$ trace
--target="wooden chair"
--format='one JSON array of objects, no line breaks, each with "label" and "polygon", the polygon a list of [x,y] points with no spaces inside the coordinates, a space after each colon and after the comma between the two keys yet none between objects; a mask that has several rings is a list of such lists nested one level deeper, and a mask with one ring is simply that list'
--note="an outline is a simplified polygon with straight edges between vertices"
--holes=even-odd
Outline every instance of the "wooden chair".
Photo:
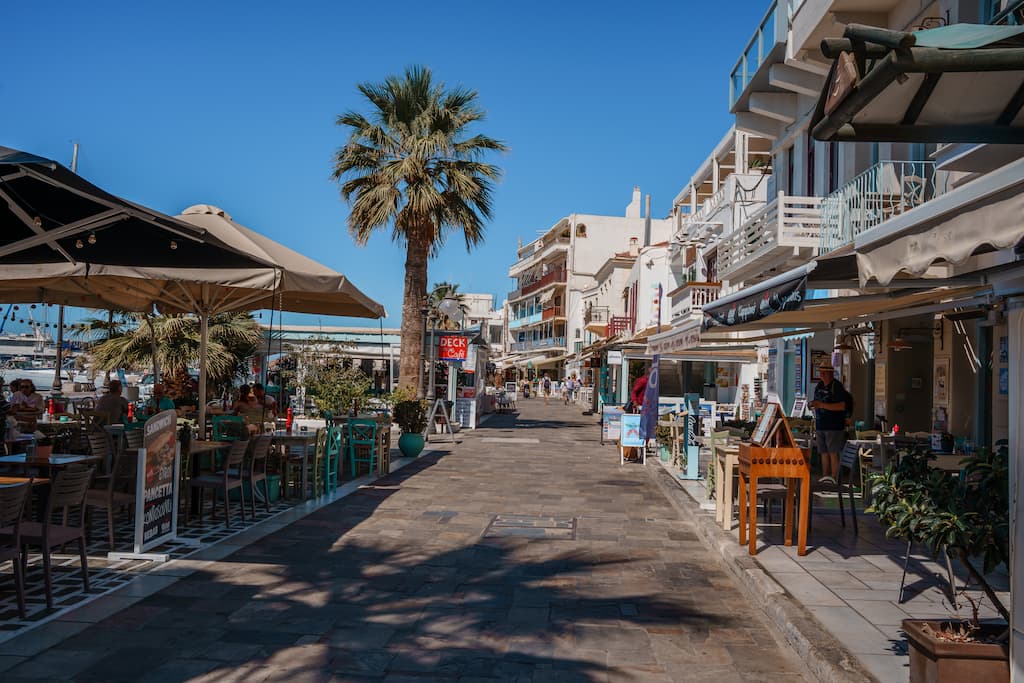
[{"label": "wooden chair", "polygon": [[343,427],[339,425],[330,425],[327,430],[324,463],[325,474],[324,479],[325,493],[337,489],[339,471],[341,464],[343,440]]},{"label": "wooden chair", "polygon": [[26,619],[23,566],[21,547],[21,525],[30,496],[31,481],[19,485],[0,487],[0,562],[11,561],[19,614],[22,619]]},{"label": "wooden chair", "polygon": [[359,463],[367,463],[371,474],[373,473],[377,457],[378,443],[377,434],[378,424],[377,420],[350,419],[347,424],[347,445],[352,477],[356,478]]},{"label": "wooden chair", "polygon": [[325,427],[317,430],[313,451],[313,458],[307,462],[309,482],[314,497],[320,494],[325,487],[326,453],[326,449],[328,437],[328,431]]},{"label": "wooden chair", "polygon": [[[90,515],[93,509],[106,510],[108,529],[108,538],[111,550],[115,550],[114,528],[114,509],[128,508],[129,514],[134,513],[136,499],[135,490],[137,474],[137,451],[129,450],[114,456],[111,474],[105,477],[98,477],[93,487],[88,489],[85,500],[86,513]],[[90,535],[91,525],[86,523],[87,539]]]},{"label": "wooden chair", "polygon": [[[78,544],[84,590],[89,591],[89,582],[85,538],[85,499],[95,468],[68,468],[58,473],[52,483],[42,522],[22,521],[20,542],[23,550],[22,558],[23,570],[27,569],[27,546],[39,546],[42,551],[47,608],[53,608],[53,598],[50,553],[52,549],[74,541]],[[69,513],[72,508],[78,508],[78,526],[69,524]],[[62,510],[62,524],[56,524],[52,521],[56,510]]]},{"label": "wooden chair", "polygon": [[[232,444],[223,464],[223,470],[210,474],[203,474],[191,478],[189,482],[189,498],[191,503],[192,491],[199,489],[199,518],[202,522],[202,515],[203,491],[210,489],[213,493],[211,512],[211,518],[215,520],[216,508],[216,495],[219,490],[224,497],[224,509],[226,520],[226,526],[230,527],[231,522],[230,511],[230,492],[235,489],[239,489],[242,521],[246,521],[245,501],[243,483],[243,470],[246,454],[249,447],[249,440],[236,440]],[[186,513],[186,525],[189,521],[189,513],[191,509],[190,504]]]},{"label": "wooden chair", "polygon": [[267,475],[267,465],[273,437],[269,435],[263,435],[255,438],[248,466],[244,470],[244,478],[249,484],[251,513],[255,519],[255,508],[256,484],[262,480],[265,506],[268,513],[270,510],[269,486]]}]

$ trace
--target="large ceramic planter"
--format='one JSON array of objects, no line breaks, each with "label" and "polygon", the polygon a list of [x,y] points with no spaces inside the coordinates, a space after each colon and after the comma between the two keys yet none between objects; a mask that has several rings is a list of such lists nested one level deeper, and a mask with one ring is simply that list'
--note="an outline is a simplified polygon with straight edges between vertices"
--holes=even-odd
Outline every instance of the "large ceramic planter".
[{"label": "large ceramic planter", "polygon": [[398,447],[402,454],[407,457],[415,457],[424,449],[425,441],[423,435],[419,433],[402,433],[398,440]]},{"label": "large ceramic planter", "polygon": [[665,446],[659,444],[659,448],[658,446],[660,460],[663,462],[668,462],[670,457],[670,453],[669,449]]},{"label": "large ceramic planter", "polygon": [[[923,628],[927,624],[931,630],[939,630],[948,621],[940,620],[905,620],[901,623],[909,641],[910,669],[910,683],[954,682],[967,681],[974,683],[1005,683],[1010,680],[1008,654],[1007,645],[980,643],[962,643],[939,640]],[[998,635],[1007,630],[1005,626],[984,624],[981,632],[986,635]]]}]

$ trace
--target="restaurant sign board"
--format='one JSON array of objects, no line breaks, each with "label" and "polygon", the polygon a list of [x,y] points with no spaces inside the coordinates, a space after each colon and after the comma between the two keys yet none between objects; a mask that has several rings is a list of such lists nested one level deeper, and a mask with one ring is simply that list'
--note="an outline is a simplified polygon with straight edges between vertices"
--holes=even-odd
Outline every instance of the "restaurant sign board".
[{"label": "restaurant sign board", "polygon": [[731,327],[759,320],[779,312],[801,310],[806,293],[807,277],[803,276],[768,289],[735,300],[724,306],[716,306],[704,309],[702,328],[706,330],[716,327]]},{"label": "restaurant sign board", "polygon": [[621,431],[621,421],[624,411],[622,406],[604,405],[602,408],[602,430],[601,443],[614,442],[619,439]]},{"label": "restaurant sign board", "polygon": [[179,446],[176,442],[177,416],[175,410],[166,410],[148,419],[144,427],[143,448],[138,450],[138,459],[134,548],[137,555],[145,553],[150,549],[176,537],[176,531],[179,487]]},{"label": "restaurant sign board", "polygon": [[439,360],[461,362],[466,360],[469,347],[469,338],[458,335],[442,335],[439,337],[438,350],[438,356]]}]

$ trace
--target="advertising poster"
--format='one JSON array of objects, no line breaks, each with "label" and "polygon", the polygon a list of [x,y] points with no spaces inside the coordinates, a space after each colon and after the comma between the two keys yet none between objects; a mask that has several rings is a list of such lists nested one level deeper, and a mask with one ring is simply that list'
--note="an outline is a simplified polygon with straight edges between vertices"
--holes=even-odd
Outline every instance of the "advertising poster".
[{"label": "advertising poster", "polygon": [[178,485],[178,451],[176,441],[177,416],[174,410],[166,410],[150,418],[144,426],[144,448],[138,451],[137,504],[135,543],[136,553],[141,553],[174,537],[176,532]]},{"label": "advertising poster", "polygon": [[458,335],[440,335],[438,343],[438,359],[442,361],[466,361],[469,349],[469,338]]},{"label": "advertising poster", "polygon": [[999,390],[998,388],[999,395],[1008,396],[1009,378],[1009,368],[999,368]]},{"label": "advertising poster", "polygon": [[934,404],[941,406],[946,406],[948,399],[949,365],[950,359],[946,357],[935,359],[934,394]]},{"label": "advertising poster", "polygon": [[621,417],[621,445],[625,447],[645,447],[645,441],[641,435],[641,420],[642,416],[638,414],[623,414]]},{"label": "advertising poster", "polygon": [[620,406],[614,406],[606,405],[602,407],[602,443],[618,441],[621,433],[621,420],[625,410]]}]

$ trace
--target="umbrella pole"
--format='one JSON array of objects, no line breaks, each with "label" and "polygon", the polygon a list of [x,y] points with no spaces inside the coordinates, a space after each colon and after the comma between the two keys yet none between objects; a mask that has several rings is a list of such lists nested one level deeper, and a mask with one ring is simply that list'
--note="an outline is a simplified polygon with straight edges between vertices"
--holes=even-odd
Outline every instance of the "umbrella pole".
[{"label": "umbrella pole", "polygon": [[[150,330],[151,340],[152,370],[154,386],[161,382],[159,364],[157,353],[157,342],[154,323],[151,314],[146,314],[146,320]],[[156,406],[157,412],[159,412],[159,406]]]},{"label": "umbrella pole", "polygon": [[205,427],[207,396],[207,354],[208,332],[208,313],[204,311],[199,312],[200,328],[200,353],[198,411],[198,427],[200,436],[205,439]]},{"label": "umbrella pole", "polygon": [[62,377],[61,373],[63,358],[62,350],[63,344],[64,306],[60,305],[58,311],[58,318],[56,339],[55,360],[56,367],[54,379],[52,385],[52,393],[56,394],[60,394],[62,390]]}]

